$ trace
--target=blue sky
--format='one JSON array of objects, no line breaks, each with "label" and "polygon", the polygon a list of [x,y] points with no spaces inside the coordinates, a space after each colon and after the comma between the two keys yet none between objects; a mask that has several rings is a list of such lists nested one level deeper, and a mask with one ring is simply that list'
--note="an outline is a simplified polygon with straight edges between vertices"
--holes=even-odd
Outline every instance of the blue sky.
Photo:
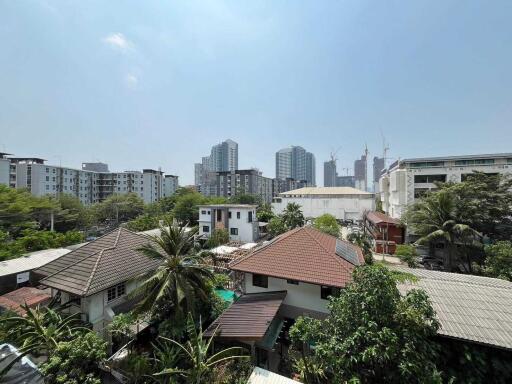
[{"label": "blue sky", "polygon": [[301,145],[317,156],[317,184],[323,183],[322,165],[332,150],[340,147],[338,167],[353,167],[353,160],[361,155],[366,142],[371,156],[382,154],[382,131],[390,145],[389,158],[512,151],[512,1],[276,1],[49,1],[0,0],[0,149],[22,156],[41,156],[54,163],[78,167],[82,161],[102,160],[114,170],[157,168],[181,176],[181,185],[193,182],[193,163],[208,153],[211,146],[229,137],[239,143],[240,168],[259,167],[266,176],[274,177],[274,152],[287,145]]}]

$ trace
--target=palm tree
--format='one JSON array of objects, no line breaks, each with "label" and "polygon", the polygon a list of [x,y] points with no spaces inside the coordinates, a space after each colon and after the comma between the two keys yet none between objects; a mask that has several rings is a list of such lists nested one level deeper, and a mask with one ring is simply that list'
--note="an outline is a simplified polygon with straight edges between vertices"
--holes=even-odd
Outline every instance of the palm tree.
[{"label": "palm tree", "polygon": [[[249,355],[242,355],[243,348],[239,347],[231,347],[220,351],[214,354],[210,354],[213,339],[217,330],[216,328],[211,337],[207,341],[203,336],[201,325],[197,331],[192,316],[189,314],[187,321],[187,331],[189,338],[188,342],[182,343],[175,340],[160,336],[160,338],[177,346],[183,356],[190,366],[188,369],[171,368],[167,368],[155,374],[155,376],[169,375],[174,376],[180,376],[186,378],[187,383],[194,384],[210,383],[210,376],[216,366],[226,361],[237,359],[248,359]],[[171,360],[176,359],[176,356],[172,355]]]},{"label": "palm tree", "polygon": [[410,206],[405,215],[405,221],[410,227],[414,234],[421,237],[415,242],[420,245],[433,244],[439,241],[443,243],[447,252],[447,269],[451,271],[456,247],[456,243],[466,244],[473,243],[477,243],[481,236],[478,232],[466,224],[458,222],[457,211],[455,196],[448,191],[441,190],[437,192],[429,194],[411,206]]},{"label": "palm tree", "polygon": [[[80,321],[76,314],[65,317],[50,308],[42,309],[39,306],[34,309],[25,304],[21,306],[26,313],[26,316],[13,316],[3,320],[7,330],[7,339],[13,341],[18,347],[19,355],[16,357],[0,371],[0,378],[11,369],[14,364],[27,354],[39,354],[43,353],[47,355],[56,349],[59,342],[68,340],[78,334],[76,333],[90,331],[80,325]],[[1,359],[3,360],[13,356],[8,355]]]},{"label": "palm tree", "polygon": [[141,285],[131,293],[131,297],[143,297],[133,312],[137,314],[148,312],[156,312],[160,305],[170,305],[175,312],[188,311],[194,311],[197,297],[206,302],[208,298],[208,283],[214,275],[209,266],[203,262],[203,256],[195,252],[194,236],[197,230],[186,227],[180,227],[171,223],[167,223],[168,227],[160,226],[161,236],[153,238],[154,242],[137,249],[148,257],[154,259],[161,260],[162,264],[154,271],[146,275]]},{"label": "palm tree", "polygon": [[283,213],[282,217],[284,222],[288,228],[288,229],[292,229],[298,227],[303,227],[305,219],[300,205],[296,203],[288,203],[288,204]]}]

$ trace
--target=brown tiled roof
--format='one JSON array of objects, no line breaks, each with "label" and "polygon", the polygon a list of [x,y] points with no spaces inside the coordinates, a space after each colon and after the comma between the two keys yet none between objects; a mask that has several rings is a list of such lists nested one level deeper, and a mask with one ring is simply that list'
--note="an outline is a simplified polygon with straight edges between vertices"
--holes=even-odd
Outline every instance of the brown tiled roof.
[{"label": "brown tiled roof", "polygon": [[25,315],[25,311],[20,306],[26,303],[30,308],[33,308],[40,304],[47,302],[52,298],[49,293],[39,289],[31,287],[23,287],[13,291],[0,296],[0,307],[13,311],[21,315]]},{"label": "brown tiled roof", "polygon": [[124,228],[119,228],[55,260],[36,270],[37,274],[44,276],[40,283],[47,286],[84,297],[94,294],[114,285],[128,280],[155,269],[160,265],[161,261],[149,258],[136,250],[142,246],[152,241],[148,236],[132,232]]},{"label": "brown tiled roof", "polygon": [[[320,285],[343,287],[351,280],[351,274],[356,265],[364,263],[363,253],[359,247],[310,227],[300,227],[285,233],[276,238],[268,244],[255,249],[246,256],[236,260],[229,265],[232,270],[259,274],[280,278],[295,280]],[[352,254],[342,255],[336,253],[336,249],[344,249]],[[337,248],[337,242],[346,246]]]},{"label": "brown tiled roof", "polygon": [[400,223],[400,220],[391,217],[381,212],[373,211],[369,212],[368,212],[366,216],[368,220],[369,220],[375,224],[386,223],[397,225],[401,224]]},{"label": "brown tiled roof", "polygon": [[223,339],[252,340],[257,341],[264,337],[272,321],[276,315],[287,293],[286,291],[276,291],[274,292],[256,293],[243,295],[226,310],[209,326],[203,335],[210,337],[217,328],[216,336]]}]

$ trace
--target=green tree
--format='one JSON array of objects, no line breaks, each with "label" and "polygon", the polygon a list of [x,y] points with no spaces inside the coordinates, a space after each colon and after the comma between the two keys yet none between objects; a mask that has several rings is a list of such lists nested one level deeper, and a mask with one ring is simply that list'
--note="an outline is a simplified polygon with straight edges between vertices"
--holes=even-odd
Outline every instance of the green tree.
[{"label": "green tree", "polygon": [[215,229],[212,233],[210,237],[208,239],[206,243],[206,246],[211,249],[229,242],[229,234],[227,230],[228,229],[221,228],[223,229]]},{"label": "green tree", "polygon": [[153,229],[158,228],[159,224],[159,216],[152,216],[146,213],[135,218],[131,220],[126,224],[126,228],[132,231],[140,232],[141,231],[145,231]]},{"label": "green tree", "polygon": [[410,244],[398,244],[396,247],[395,256],[399,257],[402,261],[406,263],[410,268],[414,268],[418,266],[417,258],[419,255],[417,250],[415,246]]},{"label": "green tree", "polygon": [[412,233],[420,237],[416,242],[418,244],[427,244],[431,246],[437,242],[443,243],[447,252],[446,269],[452,270],[456,253],[456,244],[469,246],[477,244],[480,234],[468,225],[461,222],[458,216],[456,197],[452,192],[444,189],[434,193],[428,194],[407,208],[404,218]]},{"label": "green tree", "polygon": [[287,231],[288,229],[285,223],[281,217],[279,216],[274,216],[270,221],[267,226],[268,233],[273,237],[275,237]]},{"label": "green tree", "polygon": [[175,205],[172,211],[173,216],[183,225],[189,224],[190,225],[196,225],[199,217],[199,210],[198,206],[202,204],[206,204],[207,202],[206,198],[199,193],[194,191],[188,191],[187,193],[183,192],[177,196]]},{"label": "green tree", "polygon": [[512,242],[508,241],[499,241],[494,244],[485,246],[485,251],[486,257],[484,267],[484,272],[487,276],[494,277],[510,281],[512,281]]},{"label": "green tree", "polygon": [[288,203],[288,204],[283,213],[282,218],[284,222],[288,229],[293,229],[297,227],[303,227],[305,220],[300,205],[296,203]]},{"label": "green tree", "polygon": [[237,193],[233,196],[229,198],[229,203],[238,204],[246,204],[259,205],[263,202],[260,196],[253,194],[241,193]]},{"label": "green tree", "polygon": [[271,219],[275,217],[275,215],[272,210],[271,204],[266,203],[261,205],[257,208],[257,213],[256,213],[258,221],[269,223]]},{"label": "green tree", "polygon": [[432,340],[439,327],[433,308],[425,292],[417,289],[410,290],[405,296],[401,296],[392,273],[380,265],[357,267],[353,274],[353,282],[346,287],[338,297],[331,298],[329,305],[330,314],[324,321],[311,319],[305,324],[301,321],[289,331],[295,344],[304,343],[315,346],[314,353],[316,360],[325,364],[327,375],[332,375],[327,382],[340,383],[441,383],[440,375],[436,368],[436,347]]},{"label": "green tree", "polygon": [[185,227],[180,227],[167,221],[166,225],[160,228],[161,235],[154,237],[154,242],[141,247],[138,251],[153,259],[161,260],[162,264],[155,270],[146,275],[141,285],[132,292],[132,297],[142,296],[142,300],[135,309],[135,313],[152,312],[158,311],[159,306],[163,304],[171,306],[174,313],[195,311],[195,302],[198,298],[203,301],[208,301],[209,281],[213,279],[213,273],[209,266],[205,264],[201,255],[196,252],[194,241],[195,230]]},{"label": "green tree", "polygon": [[385,213],[383,209],[383,204],[381,199],[380,196],[377,196],[375,200],[375,210],[378,212]]},{"label": "green tree", "polygon": [[212,343],[215,333],[211,337],[207,339],[203,336],[203,332],[201,326],[197,330],[191,315],[189,314],[187,321],[188,342],[182,343],[172,339],[161,337],[161,339],[173,344],[179,349],[188,363],[188,367],[184,368],[168,367],[160,372],[156,373],[155,376],[167,375],[181,377],[185,377],[187,383],[196,384],[209,383],[216,366],[227,361],[237,359],[248,359],[249,357],[243,353],[243,348],[239,347],[230,347],[213,354],[211,352]]},{"label": "green tree", "polygon": [[[43,309],[39,307],[32,309],[25,304],[21,306],[26,312],[26,316],[13,316],[3,320],[6,331],[7,340],[14,342],[18,347],[20,354],[15,358],[0,371],[0,378],[18,361],[24,356],[28,354],[44,354],[48,355],[58,347],[59,342],[67,341],[77,336],[81,332],[89,331],[80,325],[79,319],[74,315],[63,317],[57,312],[49,308]],[[9,355],[3,357],[0,361],[6,358],[11,356]]]},{"label": "green tree", "polygon": [[95,204],[91,210],[95,222],[102,224],[114,224],[114,225],[131,220],[142,214],[144,210],[144,202],[136,193],[129,193],[128,194],[120,195],[115,194],[109,197],[100,203]]},{"label": "green tree", "polygon": [[54,350],[52,350],[48,361],[41,365],[41,372],[45,378],[45,383],[74,384],[101,384],[99,363],[107,357],[107,343],[102,340],[95,332],[90,331],[79,335],[68,341],[59,342]]},{"label": "green tree", "polygon": [[340,233],[340,227],[335,217],[329,214],[324,214],[315,219],[313,225],[315,228],[323,232],[336,237],[339,237]]},{"label": "green tree", "polygon": [[367,234],[363,233],[356,232],[352,232],[347,236],[347,240],[361,248],[364,258],[366,264],[373,264],[373,258],[371,238]]}]

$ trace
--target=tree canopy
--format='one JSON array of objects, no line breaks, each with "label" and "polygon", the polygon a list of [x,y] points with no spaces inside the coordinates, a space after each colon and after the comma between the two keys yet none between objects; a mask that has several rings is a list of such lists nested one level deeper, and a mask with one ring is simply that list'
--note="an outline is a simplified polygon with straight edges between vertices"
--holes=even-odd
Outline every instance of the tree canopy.
[{"label": "tree canopy", "polygon": [[313,225],[315,228],[323,232],[331,235],[336,237],[340,237],[340,227],[335,217],[329,214],[324,214],[315,219]]}]

